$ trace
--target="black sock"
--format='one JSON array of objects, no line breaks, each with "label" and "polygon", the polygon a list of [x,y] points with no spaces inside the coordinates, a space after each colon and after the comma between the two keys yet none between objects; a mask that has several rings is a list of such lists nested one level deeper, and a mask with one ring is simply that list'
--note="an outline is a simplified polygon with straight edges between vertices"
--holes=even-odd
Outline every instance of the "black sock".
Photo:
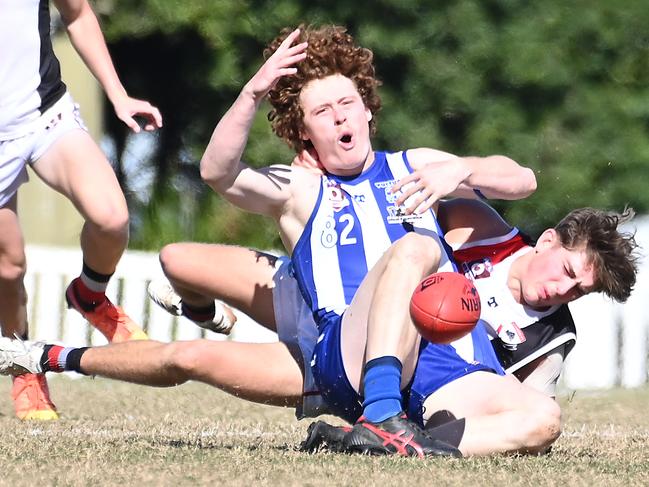
[{"label": "black sock", "polygon": [[204,306],[196,306],[187,304],[185,301],[182,301],[181,310],[182,308],[182,315],[193,321],[199,322],[212,321],[215,317],[215,303],[211,301],[210,305]]}]

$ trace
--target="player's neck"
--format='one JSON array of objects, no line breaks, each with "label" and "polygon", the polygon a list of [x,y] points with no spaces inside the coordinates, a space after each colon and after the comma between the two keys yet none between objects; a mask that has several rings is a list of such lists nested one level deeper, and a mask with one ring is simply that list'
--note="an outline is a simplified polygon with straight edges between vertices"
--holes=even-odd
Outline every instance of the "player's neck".
[{"label": "player's neck", "polygon": [[526,271],[529,265],[530,257],[533,252],[528,252],[522,255],[521,255],[515,259],[510,267],[507,280],[507,285],[515,301],[520,304],[525,304],[522,293],[521,282],[521,277]]}]

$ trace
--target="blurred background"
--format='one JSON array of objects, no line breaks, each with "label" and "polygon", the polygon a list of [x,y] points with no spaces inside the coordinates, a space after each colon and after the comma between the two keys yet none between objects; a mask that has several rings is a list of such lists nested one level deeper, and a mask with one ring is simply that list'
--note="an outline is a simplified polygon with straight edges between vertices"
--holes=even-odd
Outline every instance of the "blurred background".
[{"label": "blurred background", "polygon": [[[554,223],[570,209],[587,205],[619,210],[629,204],[642,214],[649,208],[649,89],[649,11],[645,1],[598,1],[424,0],[272,0],[96,0],[91,2],[100,18],[117,70],[130,95],[147,99],[162,110],[165,127],[154,135],[130,135],[107,104],[101,116],[102,96],[83,67],[72,68],[75,52],[62,56],[63,74],[89,123],[98,118],[98,138],[113,163],[130,205],[132,227],[131,248],[156,250],[168,242],[186,240],[230,242],[262,248],[282,247],[271,221],[241,213],[223,201],[199,180],[198,162],[216,123],[262,62],[262,49],[283,27],[306,23],[335,23],[347,26],[359,43],[374,50],[383,101],[374,146],[388,151],[425,145],[461,155],[505,154],[534,169],[539,185],[537,192],[525,201],[496,205],[510,221],[534,235]],[[291,161],[291,152],[269,129],[266,104],[259,112],[244,159],[254,165]]]}]

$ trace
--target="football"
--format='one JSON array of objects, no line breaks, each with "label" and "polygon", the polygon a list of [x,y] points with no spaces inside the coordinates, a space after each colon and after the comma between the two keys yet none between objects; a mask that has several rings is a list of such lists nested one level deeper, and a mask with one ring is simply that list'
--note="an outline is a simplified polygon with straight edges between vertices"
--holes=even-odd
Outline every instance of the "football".
[{"label": "football", "polygon": [[462,274],[451,272],[442,272],[432,274],[421,281],[413,293],[410,303],[410,315],[421,336],[429,342],[446,344],[458,339],[472,331],[480,317],[481,306],[479,294],[473,283]]}]

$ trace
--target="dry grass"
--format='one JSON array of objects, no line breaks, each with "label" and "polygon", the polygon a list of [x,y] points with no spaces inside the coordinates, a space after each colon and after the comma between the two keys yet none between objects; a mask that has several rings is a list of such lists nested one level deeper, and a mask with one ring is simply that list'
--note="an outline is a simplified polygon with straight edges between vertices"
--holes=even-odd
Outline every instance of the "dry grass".
[{"label": "dry grass", "polygon": [[63,414],[61,421],[50,423],[22,423],[14,419],[9,398],[9,380],[0,382],[0,459],[1,485],[252,485],[495,485],[571,485],[649,485],[649,420],[644,412],[649,404],[649,389],[612,391],[604,393],[579,393],[563,400],[565,424],[564,433],[549,456],[541,457],[499,457],[460,460],[432,459],[424,461],[394,458],[376,458],[322,453],[310,455],[297,452],[296,446],[305,434],[308,422],[295,422],[292,411],[246,403],[203,385],[191,384],[165,390],[142,387],[103,380],[72,380],[66,377],[54,377],[51,381],[53,396]]}]

